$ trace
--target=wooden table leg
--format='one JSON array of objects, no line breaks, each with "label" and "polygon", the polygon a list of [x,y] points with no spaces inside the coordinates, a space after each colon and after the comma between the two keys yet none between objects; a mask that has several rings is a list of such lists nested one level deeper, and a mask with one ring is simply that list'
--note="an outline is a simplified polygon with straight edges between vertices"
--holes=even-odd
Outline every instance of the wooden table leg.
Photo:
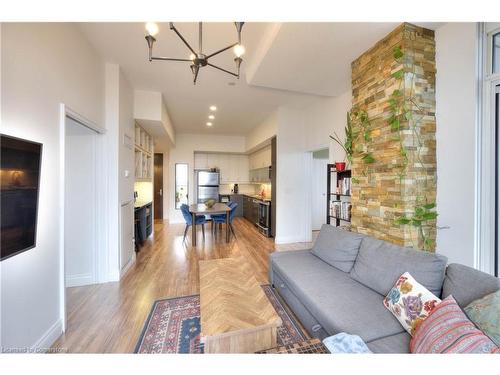
[{"label": "wooden table leg", "polygon": [[196,246],[196,214],[194,213],[192,213],[192,246]]},{"label": "wooden table leg", "polygon": [[230,236],[229,223],[229,219],[230,213],[228,210],[226,213],[226,242],[229,243],[230,241]]}]

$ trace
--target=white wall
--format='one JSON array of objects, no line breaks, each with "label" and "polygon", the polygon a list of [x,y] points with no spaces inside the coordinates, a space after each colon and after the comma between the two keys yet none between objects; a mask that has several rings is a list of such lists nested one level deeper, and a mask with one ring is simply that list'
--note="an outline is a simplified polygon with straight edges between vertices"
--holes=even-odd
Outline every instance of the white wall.
[{"label": "white wall", "polygon": [[437,210],[439,214],[437,223],[439,227],[449,227],[449,229],[438,230],[437,241],[437,252],[447,256],[450,262],[457,262],[470,266],[474,266],[474,244],[475,144],[476,88],[476,23],[449,23],[437,29],[435,34],[436,46],[436,106],[437,178]]},{"label": "white wall", "polygon": [[108,281],[117,281],[129,262],[133,260],[134,253],[132,241],[133,237],[133,221],[130,217],[130,212],[133,208],[134,174],[134,121],[133,117],[134,101],[133,90],[117,64],[107,63],[105,67],[105,89],[106,123],[108,146],[108,180],[109,208],[107,217],[108,223]]},{"label": "white wall", "polygon": [[270,115],[260,124],[250,131],[246,136],[246,150],[251,151],[262,144],[264,142],[275,136],[276,136],[278,127],[278,111],[275,111]]},{"label": "white wall", "polygon": [[36,248],[0,262],[1,284],[1,347],[49,347],[61,332],[59,267],[59,198],[62,193],[59,188],[59,103],[63,103],[87,118],[102,126],[103,122],[103,65],[101,60],[80,32],[76,26],[62,23],[31,23],[27,24],[3,23],[2,27],[1,76],[2,133],[43,143]]},{"label": "white wall", "polygon": [[[311,215],[310,206],[310,161],[311,155],[307,152],[327,147],[329,148],[330,161],[344,160],[344,152],[329,137],[334,131],[342,136],[347,112],[351,106],[351,93],[349,91],[339,96],[332,98],[320,98],[310,106],[304,109],[280,108],[278,114],[277,151],[277,175],[276,206],[277,210],[276,227],[276,243],[302,242],[310,240],[311,233],[310,228]],[[293,202],[293,204],[281,203],[283,202]]]},{"label": "white wall", "polygon": [[240,153],[245,152],[245,137],[240,136],[207,135],[185,134],[178,134],[176,137],[176,143],[170,151],[169,164],[169,180],[168,184],[169,188],[168,195],[164,198],[169,199],[169,219],[171,223],[179,223],[184,222],[182,215],[179,210],[175,210],[175,163],[188,163],[189,171],[188,170],[189,180],[189,204],[193,203],[192,199],[194,196],[194,174],[193,170],[194,162],[194,151],[221,152],[233,152]]}]

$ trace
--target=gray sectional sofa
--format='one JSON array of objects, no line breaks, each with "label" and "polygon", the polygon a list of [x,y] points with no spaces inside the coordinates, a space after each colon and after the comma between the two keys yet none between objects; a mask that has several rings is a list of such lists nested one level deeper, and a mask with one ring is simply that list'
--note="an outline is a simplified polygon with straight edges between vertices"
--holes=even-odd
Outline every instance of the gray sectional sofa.
[{"label": "gray sectional sofa", "polygon": [[442,298],[452,294],[460,306],[464,307],[474,300],[500,289],[500,279],[468,267],[458,264],[447,265],[447,258],[436,254],[405,248],[367,236],[324,225],[312,249],[297,251],[276,252],[270,255],[269,275],[271,283],[299,319],[310,335],[321,339],[342,332],[359,335],[374,353],[408,353],[410,337],[398,321],[383,304],[383,300],[401,274],[408,272],[420,283],[436,295]]}]

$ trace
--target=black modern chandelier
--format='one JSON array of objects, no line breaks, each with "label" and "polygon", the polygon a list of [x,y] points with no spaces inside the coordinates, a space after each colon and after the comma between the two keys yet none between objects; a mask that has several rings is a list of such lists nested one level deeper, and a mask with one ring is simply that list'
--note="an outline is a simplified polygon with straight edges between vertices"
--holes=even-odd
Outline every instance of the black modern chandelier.
[{"label": "black modern chandelier", "polygon": [[[149,50],[149,61],[157,60],[166,61],[178,61],[189,62],[191,70],[193,74],[193,84],[196,84],[200,68],[201,67],[209,66],[236,77],[239,79],[242,60],[242,56],[245,52],[245,49],[241,43],[241,33],[244,22],[235,22],[236,30],[237,30],[238,42],[237,42],[208,55],[203,52],[203,27],[202,22],[199,22],[199,47],[197,53],[176,28],[172,22],[170,22],[170,29],[173,30],[191,52],[189,59],[163,57],[157,56],[153,56],[153,46],[156,41],[155,35],[158,34],[159,29],[156,23],[147,23],[146,26],[147,35],[145,37]],[[209,59],[231,48],[232,48],[235,55],[234,61],[236,65],[237,72],[235,73],[210,63]]]}]

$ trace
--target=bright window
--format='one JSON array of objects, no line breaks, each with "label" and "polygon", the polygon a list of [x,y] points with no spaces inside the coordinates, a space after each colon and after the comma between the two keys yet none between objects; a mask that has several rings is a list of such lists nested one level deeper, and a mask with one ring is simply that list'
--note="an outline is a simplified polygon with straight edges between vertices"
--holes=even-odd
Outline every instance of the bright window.
[{"label": "bright window", "polygon": [[179,210],[182,204],[188,204],[188,164],[184,163],[176,163],[175,166],[175,208]]},{"label": "bright window", "polygon": [[493,35],[492,42],[492,54],[493,60],[492,69],[492,73],[500,73],[500,33],[496,33],[498,34]]}]

